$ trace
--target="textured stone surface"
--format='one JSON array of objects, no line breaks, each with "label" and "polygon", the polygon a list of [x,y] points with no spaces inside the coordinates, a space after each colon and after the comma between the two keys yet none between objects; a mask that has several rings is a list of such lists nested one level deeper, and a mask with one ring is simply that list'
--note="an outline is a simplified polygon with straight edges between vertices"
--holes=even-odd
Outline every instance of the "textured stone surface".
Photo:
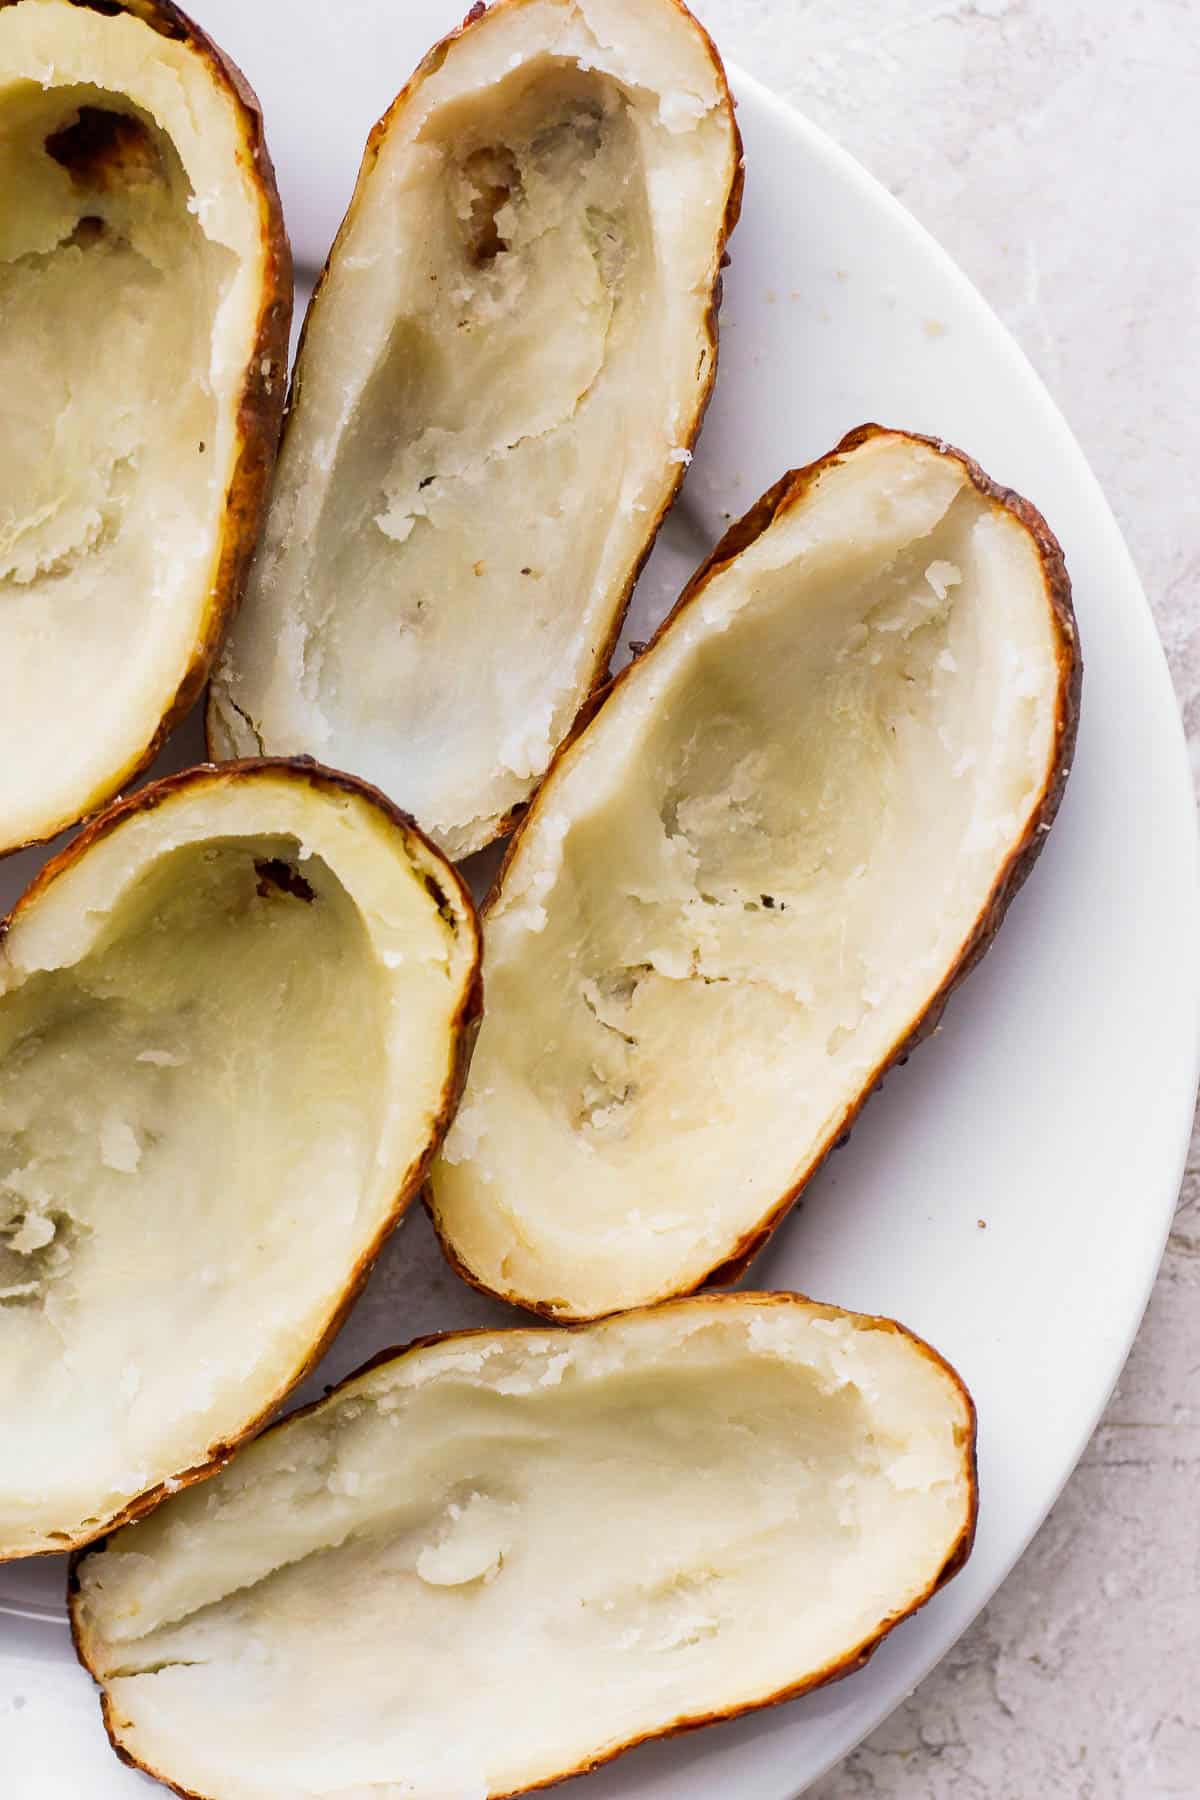
[{"label": "textured stone surface", "polygon": [[[888,185],[959,261],[1018,337],[1071,422],[1118,515],[1156,613],[1200,774],[1200,121],[1200,7],[1191,0],[941,0],[700,0],[696,7],[729,58],[755,73],[828,130]],[[1169,1250],[1146,1319],[1117,1393],[1075,1476],[1018,1570],[940,1668],[868,1743],[809,1792],[815,1800],[1198,1800],[1200,1790],[1200,1147],[1196,1141]]]}]

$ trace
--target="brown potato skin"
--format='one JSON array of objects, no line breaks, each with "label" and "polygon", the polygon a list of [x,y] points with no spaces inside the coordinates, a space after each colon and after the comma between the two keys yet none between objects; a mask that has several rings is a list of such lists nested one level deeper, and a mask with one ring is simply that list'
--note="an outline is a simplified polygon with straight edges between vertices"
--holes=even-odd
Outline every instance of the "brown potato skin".
[{"label": "brown potato skin", "polygon": [[[735,163],[721,227],[715,247],[714,276],[704,324],[709,351],[707,380],[687,427],[679,431],[679,447],[691,450],[697,441],[716,381],[719,353],[718,318],[722,295],[723,269],[729,265],[728,242],[740,216],[744,190],[745,168],[742,140],[723,63],[711,36],[680,0],[668,1],[686,19],[703,41],[729,112],[735,147]],[[687,467],[682,461],[658,514],[648,522],[644,547],[621,593],[617,596],[607,634],[596,646],[589,692],[582,699],[576,720],[559,749],[573,738],[581,721],[591,716],[594,701],[607,690],[609,665],[619,639],[634,587],[651,553],[664,520],[677,498]],[[438,71],[456,40],[487,16],[523,4],[525,0],[476,0],[459,27],[448,33],[426,55],[368,137],[358,179],[360,185],[375,164],[392,121],[427,77]],[[313,291],[297,346],[296,371],[301,367],[309,320],[317,307],[328,272],[355,210],[353,198]],[[302,403],[302,383],[294,373],[280,440],[281,446]],[[500,820],[489,843],[509,836],[532,802],[521,802]],[[206,709],[206,747],[209,757],[216,761],[214,717],[211,701]]]},{"label": "brown potato skin", "polygon": [[429,864],[429,880],[456,896],[472,941],[472,971],[451,1026],[455,1050],[434,1123],[421,1154],[405,1172],[389,1214],[354,1267],[317,1340],[269,1400],[237,1433],[210,1446],[202,1462],[151,1488],[84,1535],[64,1539],[54,1547],[13,1557],[0,1550],[0,1562],[76,1551],[152,1510],[169,1494],[218,1473],[244,1441],[257,1434],[285,1397],[313,1370],[337,1334],[365,1284],[385,1242],[421,1187],[461,1098],[482,1014],[481,942],[474,904],[458,873],[425,836],[414,820],[368,783],[304,759],[251,759],[217,766],[204,764],[160,780],[115,803],[97,818],[41,870],[0,925],[0,947],[17,918],[67,869],[98,841],[134,815],[152,811],[179,792],[198,785],[231,786],[269,772],[329,794],[343,793],[369,802],[403,840],[414,861]]},{"label": "brown potato skin", "polygon": [[[81,813],[49,821],[39,836],[0,847],[0,857],[49,841],[61,831],[91,816],[148,767],[173,729],[186,717],[203,691],[213,661],[242,596],[269,491],[283,417],[293,301],[293,263],[273,166],[265,140],[260,102],[239,69],[197,25],[170,0],[70,0],[73,5],[104,16],[132,15],[161,36],[186,44],[207,67],[212,81],[229,92],[237,112],[241,137],[240,158],[251,169],[258,194],[265,267],[255,343],[250,356],[238,412],[239,456],[226,496],[219,553],[208,602],[186,670],[150,741],[129,764],[92,794]],[[0,0],[0,10],[24,1]]]},{"label": "brown potato skin", "polygon": [[[893,436],[921,443],[959,462],[977,491],[1017,519],[1026,528],[1040,557],[1047,602],[1057,632],[1059,678],[1054,749],[1043,788],[1023,836],[1013,847],[946,977],[885,1059],[873,1070],[855,1101],[830,1128],[796,1181],[721,1261],[683,1291],[693,1294],[708,1286],[726,1286],[740,1280],[832,1151],[844,1144],[863,1107],[893,1068],[906,1062],[913,1049],[936,1031],[950,996],[982,958],[996,934],[1011,903],[1031,871],[1057,813],[1069,775],[1077,736],[1083,666],[1068,574],[1060,545],[1039,511],[1020,495],[993,482],[972,457],[939,440],[867,423],[849,432],[827,456],[781,477],[723,537],[692,578],[637,660],[650,653],[673,620],[703,592],[709,582],[804,496],[822,472],[874,437]],[[589,1316],[488,1286],[462,1263],[442,1230],[429,1186],[422,1196],[447,1262],[474,1288],[552,1321],[584,1320]],[[584,710],[550,765],[549,776],[626,673],[622,670]],[[519,828],[511,841],[481,910],[485,923],[522,836]],[[526,813],[532,818],[545,788],[544,783]]]},{"label": "brown potato skin", "polygon": [[[966,1406],[969,1422],[964,1448],[968,1486],[968,1512],[964,1526],[935,1577],[911,1605],[890,1617],[844,1657],[815,1670],[794,1684],[721,1712],[680,1716],[665,1727],[630,1739],[597,1756],[529,1786],[490,1795],[488,1800],[512,1800],[594,1771],[644,1743],[669,1738],[780,1705],[861,1670],[895,1627],[917,1612],[964,1567],[973,1549],[978,1519],[977,1412],[971,1395],[954,1367],[927,1342],[894,1319],[869,1315],[850,1315],[867,1326],[905,1337],[931,1362],[948,1375]],[[78,1567],[90,1552],[104,1548],[102,1541],[72,1555],[67,1584],[67,1607],[73,1646],[80,1662],[101,1689],[102,1719],[112,1747],[122,1762],[153,1778],[183,1800],[218,1800],[174,1784],[164,1775],[135,1758],[117,1742],[109,1697],[87,1658],[78,1613]],[[733,1295],[713,1294],[682,1296],[622,1316],[686,1307],[707,1308],[734,1304],[763,1306],[817,1305],[821,1317],[838,1318],[848,1316],[843,1308],[819,1305],[798,1292],[781,1290]],[[313,1411],[345,1386],[376,1367],[433,1344],[499,1335],[492,1327],[426,1335],[377,1353],[335,1386],[326,1395],[269,1426],[262,1436]],[[566,1332],[577,1331],[596,1321],[573,1321],[559,1327]],[[515,1327],[513,1336],[529,1328]]]}]

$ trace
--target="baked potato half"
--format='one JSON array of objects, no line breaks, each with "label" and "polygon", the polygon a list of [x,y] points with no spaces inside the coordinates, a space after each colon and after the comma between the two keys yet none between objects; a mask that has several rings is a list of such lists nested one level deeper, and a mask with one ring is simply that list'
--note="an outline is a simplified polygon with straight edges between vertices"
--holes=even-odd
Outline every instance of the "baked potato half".
[{"label": "baked potato half", "polygon": [[884,1635],[962,1567],[972,1545],[976,1511],[974,1408],[958,1377],[930,1348],[890,1321],[854,1315],[786,1293],[699,1298],[573,1330],[481,1331],[428,1340],[370,1366],[323,1401],[266,1432],[204,1489],[182,1494],[77,1562],[70,1603],[78,1654],[102,1687],[105,1725],[122,1756],[189,1795],[234,1800],[402,1793],[414,1800],[510,1796],[596,1766],[633,1744],[794,1696],[861,1666]]},{"label": "baked potato half", "polygon": [[445,852],[461,858],[509,828],[608,662],[634,580],[687,463],[715,373],[718,271],[741,197],[740,143],[723,71],[713,45],[678,0],[498,0],[433,49],[370,138],[355,194],[308,314],[264,542],[209,697],[209,754],[306,753],[360,772],[410,810]]},{"label": "baked potato half", "polygon": [[149,761],[167,732],[198,698],[219,639],[239,595],[260,521],[282,416],[292,298],[291,261],[257,103],[234,67],[169,0],[0,0],[0,853],[48,838],[98,807]]},{"label": "baked potato half", "polygon": [[219,1465],[317,1359],[425,1170],[459,1094],[479,1004],[477,927],[471,903],[450,865],[375,791],[314,766],[263,763],[197,769],[145,789],[102,816],[35,880],[0,932],[0,1559],[71,1548]]},{"label": "baked potato half", "polygon": [[1049,831],[1069,768],[1075,732],[1081,665],[1062,555],[1039,514],[944,444],[867,426],[823,460],[785,477],[719,545],[641,658],[621,675],[589,724],[559,756],[515,839],[486,912],[487,1013],[465,1099],[432,1176],[432,1215],[451,1259],[477,1285],[548,1316],[594,1317],[741,1272],[890,1067],[934,1026],[949,992],[985,950]]}]

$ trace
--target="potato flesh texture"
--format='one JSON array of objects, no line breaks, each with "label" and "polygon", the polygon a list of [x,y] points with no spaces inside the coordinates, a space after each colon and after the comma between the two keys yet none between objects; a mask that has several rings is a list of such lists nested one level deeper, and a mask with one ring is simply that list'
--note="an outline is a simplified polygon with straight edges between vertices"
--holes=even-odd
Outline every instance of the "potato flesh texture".
[{"label": "potato flesh texture", "polygon": [[[667,129],[642,96],[602,72],[611,53],[589,36],[580,45],[597,67],[527,50],[524,66],[496,81],[492,63],[463,97],[450,84],[412,144],[386,142],[309,325],[302,368],[303,399],[284,450],[266,546],[213,694],[216,741],[224,751],[307,751],[365,774],[411,810],[449,854],[461,855],[489,840],[503,814],[526,797],[578,707],[649,526],[678,470],[671,447],[686,430],[709,355],[699,329],[724,195],[719,168],[728,128],[698,102],[685,130]],[[388,326],[353,316],[368,285]],[[370,378],[346,368],[345,333]],[[331,474],[318,465],[331,436],[338,444]],[[688,253],[672,238],[687,217]]]},{"label": "potato flesh texture", "polygon": [[185,846],[151,866],[91,955],[67,969],[33,976],[0,1002],[0,1395],[0,1435],[5,1445],[0,1540],[57,1529],[70,1536],[89,1515],[102,1519],[149,1484],[192,1466],[225,1431],[237,1429],[271,1397],[263,1383],[295,1366],[329,1302],[330,1272],[347,1261],[345,1246],[365,1231],[359,1208],[370,1183],[384,1102],[384,1005],[365,928],[352,899],[319,858],[302,862],[312,902],[281,889],[271,876],[298,863],[296,839],[265,837]]},{"label": "potato flesh texture", "polygon": [[[471,817],[481,789],[480,740],[505,776],[496,811],[520,800],[566,726],[562,695],[545,671],[569,665],[579,633],[578,598],[588,594],[604,557],[607,527],[619,504],[625,444],[632,426],[620,376],[639,325],[635,298],[648,276],[645,210],[635,137],[619,95],[608,85],[564,70],[553,90],[502,83],[487,117],[448,121],[434,142],[447,170],[430,194],[441,230],[430,234],[434,292],[451,291],[421,322],[402,320],[342,447],[318,533],[308,592],[326,610],[308,633],[305,654],[320,668],[315,691],[334,745],[349,745],[350,766],[382,769],[380,750],[403,719],[406,768],[395,790],[419,817],[439,825]],[[516,185],[494,222],[508,246],[477,269],[468,252],[506,178]],[[329,595],[359,596],[359,604],[328,607]]]},{"label": "potato flesh texture", "polygon": [[[4,632],[0,671],[0,834],[14,843],[75,817],[145,748],[188,667],[208,597],[234,421],[217,418],[228,326],[217,321],[235,286],[238,258],[196,196],[170,135],[128,94],[66,77],[72,67],[98,66],[142,76],[148,99],[160,93],[146,72],[158,41],[146,26],[124,59],[75,6],[13,7],[0,16],[0,609]],[[110,145],[65,167],[46,147],[76,123],[83,107]],[[4,75],[20,65],[55,69],[54,85]],[[107,20],[125,42],[133,21]],[[43,16],[28,28],[19,15],[32,10]]]},{"label": "potato flesh texture", "polygon": [[[820,490],[716,579],[688,625],[590,729],[540,826],[525,839],[488,928],[488,1010],[465,1099],[435,1175],[436,1206],[455,1252],[491,1285],[573,1311],[608,1311],[683,1289],[724,1258],[787,1191],[881,1060],[910,1027],[953,961],[1042,788],[1051,754],[1057,674],[1053,633],[1039,567],[1025,532],[968,488],[959,464],[886,441],[823,477]],[[725,622],[726,603],[740,593],[746,609]]]},{"label": "potato flesh texture", "polygon": [[178,1500],[83,1567],[83,1633],[122,1742],[177,1784],[227,1800],[329,1800],[393,1781],[415,1800],[478,1800],[547,1777],[675,1720],[764,1698],[852,1650],[931,1585],[966,1522],[965,1405],[945,1372],[899,1335],[748,1301],[735,1320],[706,1323],[707,1312],[619,1320],[584,1338],[541,1333],[441,1346],[371,1375],[306,1422],[250,1450],[214,1484]]}]

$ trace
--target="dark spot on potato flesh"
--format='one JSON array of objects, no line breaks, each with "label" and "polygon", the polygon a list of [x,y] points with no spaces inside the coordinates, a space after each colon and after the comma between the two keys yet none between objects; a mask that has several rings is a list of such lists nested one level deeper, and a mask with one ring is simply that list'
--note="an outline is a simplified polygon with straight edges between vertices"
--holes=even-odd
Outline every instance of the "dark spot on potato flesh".
[{"label": "dark spot on potato flesh", "polygon": [[279,895],[289,895],[309,905],[315,898],[314,890],[292,865],[282,859],[265,859],[255,861],[255,871],[258,877],[257,892],[260,897],[266,898]]},{"label": "dark spot on potato flesh", "polygon": [[79,219],[68,241],[71,246],[86,250],[103,241],[107,228],[103,219],[95,215],[87,215]]},{"label": "dark spot on potato flesh", "polygon": [[424,878],[424,886],[434,901],[439,915],[449,927],[452,933],[457,934],[457,919],[452,904],[439,882],[433,874],[426,874]]},{"label": "dark spot on potato flesh", "polygon": [[464,175],[473,190],[467,227],[467,252],[469,261],[478,267],[485,266],[509,248],[508,241],[501,236],[497,221],[500,211],[521,188],[519,169],[512,153],[505,145],[476,149],[466,158],[462,166]]},{"label": "dark spot on potato flesh", "polygon": [[162,178],[163,171],[159,152],[149,129],[135,117],[103,108],[82,105],[73,120],[45,138],[45,153],[68,172],[75,187],[103,192],[122,187],[142,185]]}]

